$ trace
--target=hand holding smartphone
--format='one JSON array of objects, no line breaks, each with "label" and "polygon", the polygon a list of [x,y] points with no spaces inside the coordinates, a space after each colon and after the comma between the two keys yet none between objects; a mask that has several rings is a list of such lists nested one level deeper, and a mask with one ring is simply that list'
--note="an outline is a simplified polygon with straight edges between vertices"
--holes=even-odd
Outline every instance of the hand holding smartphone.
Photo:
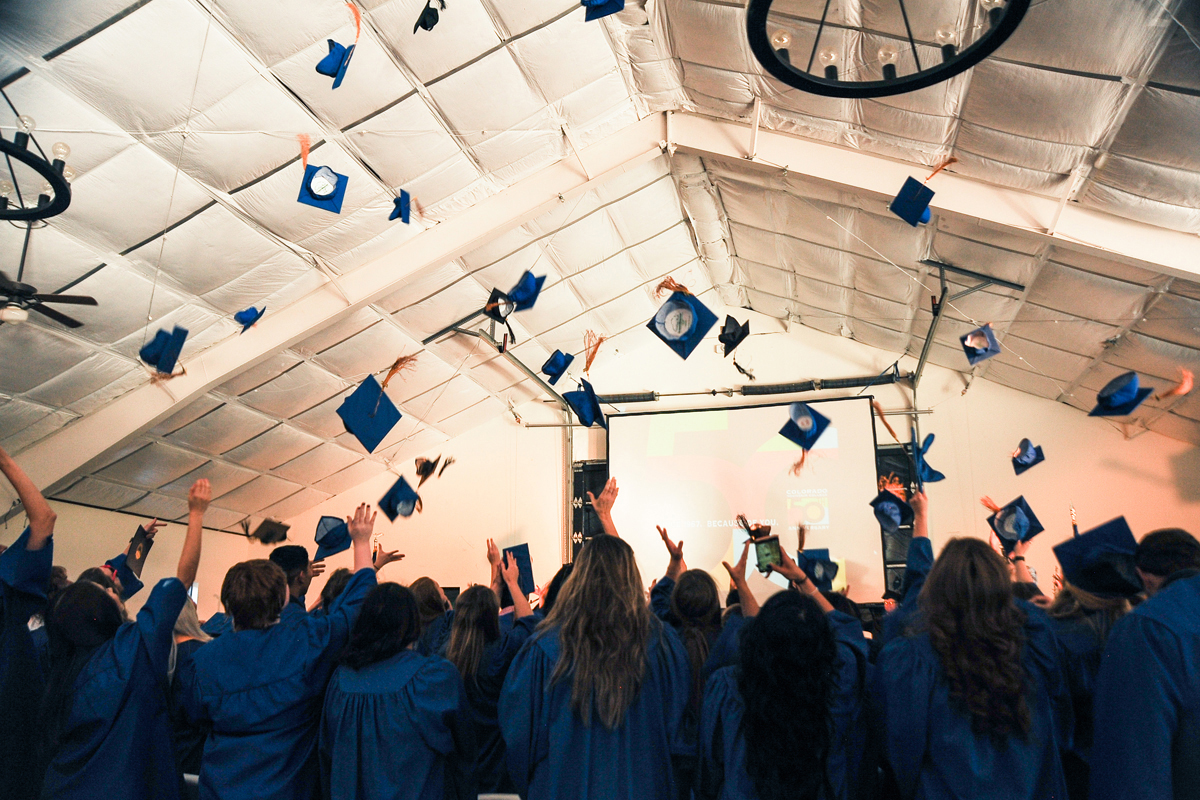
[{"label": "hand holding smartphone", "polygon": [[754,544],[758,572],[765,574],[769,572],[770,568],[779,566],[782,562],[782,555],[778,535],[770,535],[771,526],[765,526],[759,525],[752,528],[745,516],[740,514],[737,518],[738,522],[746,531]]}]

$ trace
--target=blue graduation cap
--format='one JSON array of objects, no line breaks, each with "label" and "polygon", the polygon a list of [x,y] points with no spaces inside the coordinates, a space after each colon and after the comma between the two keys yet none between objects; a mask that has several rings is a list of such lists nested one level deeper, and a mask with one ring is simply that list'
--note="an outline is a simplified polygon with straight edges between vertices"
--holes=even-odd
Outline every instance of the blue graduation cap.
[{"label": "blue graduation cap", "polygon": [[891,492],[885,490],[880,492],[870,503],[874,510],[874,514],[884,532],[891,533],[896,533],[901,526],[912,524],[914,517],[914,511],[908,503]]},{"label": "blue graduation cap", "polygon": [[434,5],[435,1],[441,9],[445,9],[445,0],[427,0],[426,4],[414,25],[413,31],[414,35],[419,28],[428,31],[432,30],[439,20],[439,12],[438,7]]},{"label": "blue graduation cap", "polygon": [[176,325],[170,333],[162,329],[158,330],[152,340],[148,342],[140,349],[139,354],[142,361],[155,368],[156,372],[161,375],[171,375],[174,371],[175,366],[185,341],[188,335],[188,330]]},{"label": "blue graduation cap", "polygon": [[563,397],[575,413],[582,425],[589,428],[598,422],[602,428],[608,428],[598,399],[591,384],[586,380],[580,380],[583,389],[564,393]]},{"label": "blue graduation cap", "polygon": [[582,0],[581,3],[585,8],[585,21],[593,21],[621,11],[625,8],[625,0]]},{"label": "blue graduation cap", "polygon": [[517,284],[509,291],[507,296],[514,306],[513,311],[524,311],[533,307],[545,281],[547,276],[535,277],[532,272],[527,270],[522,275]]},{"label": "blue graduation cap", "polygon": [[1017,449],[1014,453],[1011,460],[1016,475],[1020,475],[1033,466],[1045,460],[1041,446],[1034,446],[1029,438],[1023,438],[1020,442]]},{"label": "blue graduation cap", "polygon": [[344,78],[356,45],[345,47],[330,38],[328,42],[329,52],[316,66],[316,72],[334,78],[332,89],[338,89]]},{"label": "blue graduation cap", "polygon": [[832,581],[837,577],[839,569],[838,564],[830,559],[828,549],[810,549],[798,551],[796,562],[817,588],[822,591],[832,591]]},{"label": "blue graduation cap", "polygon": [[573,354],[568,354],[556,349],[553,353],[541,368],[541,372],[549,376],[549,384],[555,385],[572,363],[574,359]]},{"label": "blue graduation cap", "polygon": [[399,218],[403,223],[409,224],[411,215],[411,196],[407,191],[402,189],[399,196],[394,199],[394,207],[389,216],[389,221],[393,221]]},{"label": "blue graduation cap", "polygon": [[245,332],[252,326],[265,314],[266,308],[265,306],[260,310],[252,306],[248,308],[237,312],[234,315],[235,322],[242,326],[241,334]]},{"label": "blue graduation cap", "polygon": [[710,329],[716,324],[717,318],[696,296],[675,290],[658,310],[654,318],[646,324],[649,329],[683,359],[687,359]]},{"label": "blue graduation cap", "polygon": [[997,355],[1001,352],[1001,348],[989,323],[969,332],[960,338],[961,345],[970,364],[974,365]]},{"label": "blue graduation cap", "polygon": [[305,204],[337,214],[341,209],[349,177],[335,172],[328,166],[306,165],[298,201]]},{"label": "blue graduation cap", "polygon": [[830,420],[804,403],[796,402],[789,405],[789,419],[778,433],[807,451],[813,447],[824,431],[830,425]]},{"label": "blue graduation cap", "polygon": [[937,482],[945,479],[945,475],[930,466],[925,458],[935,438],[935,434],[929,433],[922,444],[918,445],[916,429],[913,425],[911,429],[911,449],[916,467],[917,479],[918,484],[923,484],[927,482]]},{"label": "blue graduation cap", "polygon": [[313,560],[320,560],[332,555],[348,550],[352,546],[347,523],[338,517],[324,515],[318,521],[315,534],[315,540],[318,546]]},{"label": "blue graduation cap", "polygon": [[1154,390],[1149,387],[1140,387],[1138,373],[1130,371],[1118,376],[1106,384],[1097,395],[1097,404],[1088,416],[1124,416],[1133,412]]},{"label": "blue graduation cap", "polygon": [[1128,597],[1142,591],[1143,584],[1136,570],[1135,558],[1137,543],[1124,517],[1119,517],[1098,527],[1056,545],[1053,550],[1061,566],[1064,581],[1086,592],[1105,598]]},{"label": "blue graduation cap", "polygon": [[369,375],[341,405],[336,412],[341,418],[347,430],[353,434],[368,452],[372,452],[398,422],[402,416],[373,375]]},{"label": "blue graduation cap", "polygon": [[379,507],[393,523],[397,516],[409,517],[413,514],[414,510],[420,512],[422,503],[419,496],[408,483],[402,475],[389,489],[379,501]]},{"label": "blue graduation cap", "polygon": [[[528,544],[520,544],[503,549],[503,554],[515,562],[518,568],[518,585],[521,592],[527,596],[537,590],[536,589]],[[513,603],[505,581],[500,601],[503,608]]]},{"label": "blue graduation cap", "polygon": [[1000,540],[1003,552],[1007,555],[1017,541],[1027,541],[1044,530],[1033,511],[1023,496],[1018,497],[987,518],[987,522]]},{"label": "blue graduation cap", "polygon": [[744,324],[739,324],[733,316],[727,315],[718,338],[724,348],[723,355],[727,358],[741,342],[747,338],[750,332],[750,323],[748,319]]},{"label": "blue graduation cap", "polygon": [[929,223],[931,216],[929,204],[935,193],[924,184],[908,176],[900,191],[889,205],[889,210],[909,224],[914,227],[919,223]]}]

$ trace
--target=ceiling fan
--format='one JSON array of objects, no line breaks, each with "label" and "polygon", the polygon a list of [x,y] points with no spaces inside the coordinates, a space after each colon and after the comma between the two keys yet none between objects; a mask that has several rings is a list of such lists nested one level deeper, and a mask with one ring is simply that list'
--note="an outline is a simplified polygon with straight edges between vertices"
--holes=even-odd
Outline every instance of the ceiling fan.
[{"label": "ceiling fan", "polygon": [[39,293],[35,287],[21,282],[23,275],[31,227],[27,226],[26,234],[16,281],[12,280],[4,272],[0,270],[0,323],[18,323],[26,321],[31,310],[41,314],[69,328],[80,328],[83,323],[55,309],[46,306],[45,303],[97,306],[97,301],[89,296],[52,293],[47,294]]}]

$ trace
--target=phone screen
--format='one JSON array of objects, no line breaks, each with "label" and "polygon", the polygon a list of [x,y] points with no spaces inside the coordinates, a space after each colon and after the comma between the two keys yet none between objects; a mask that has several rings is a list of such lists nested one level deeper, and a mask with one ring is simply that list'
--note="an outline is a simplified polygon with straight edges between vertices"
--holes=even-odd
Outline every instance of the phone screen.
[{"label": "phone screen", "polygon": [[758,571],[765,573],[768,567],[779,566],[782,562],[782,556],[778,536],[768,536],[754,541]]}]

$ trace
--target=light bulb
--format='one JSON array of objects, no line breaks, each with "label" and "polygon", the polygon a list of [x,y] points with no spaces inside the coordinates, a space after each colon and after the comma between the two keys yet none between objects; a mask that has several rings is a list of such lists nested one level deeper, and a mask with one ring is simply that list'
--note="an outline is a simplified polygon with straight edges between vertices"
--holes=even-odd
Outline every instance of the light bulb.
[{"label": "light bulb", "polygon": [[1002,8],[1005,4],[1005,0],[980,0],[980,4],[984,9],[989,11],[998,8]]},{"label": "light bulb", "polygon": [[68,183],[72,182],[76,175],[75,171],[69,166],[65,166],[62,172],[62,176]]},{"label": "light bulb", "polygon": [[837,52],[831,49],[824,49],[818,55],[818,59],[822,65],[827,67],[836,64],[838,60],[838,56]]},{"label": "light bulb", "polygon": [[947,27],[937,29],[935,36],[939,45],[956,45],[957,33],[953,28]]},{"label": "light bulb", "polygon": [[47,181],[43,181],[41,185],[40,192],[43,195],[49,195],[53,193],[53,188],[51,184]]},{"label": "light bulb", "polygon": [[776,49],[786,49],[790,46],[792,39],[791,35],[787,30],[781,29],[775,32],[771,38],[771,44]]},{"label": "light bulb", "polygon": [[22,133],[29,134],[33,133],[36,127],[36,122],[32,117],[25,115],[20,115],[17,120],[17,124],[18,128]]},{"label": "light bulb", "polygon": [[58,142],[52,146],[52,154],[55,160],[67,161],[72,149],[66,144],[62,142]]},{"label": "light bulb", "polygon": [[886,65],[893,65],[897,63],[898,57],[898,52],[894,48],[884,47],[879,50],[877,56],[881,64]]},{"label": "light bulb", "polygon": [[0,197],[7,198],[12,194],[15,188],[11,182],[7,180],[0,180]]}]

